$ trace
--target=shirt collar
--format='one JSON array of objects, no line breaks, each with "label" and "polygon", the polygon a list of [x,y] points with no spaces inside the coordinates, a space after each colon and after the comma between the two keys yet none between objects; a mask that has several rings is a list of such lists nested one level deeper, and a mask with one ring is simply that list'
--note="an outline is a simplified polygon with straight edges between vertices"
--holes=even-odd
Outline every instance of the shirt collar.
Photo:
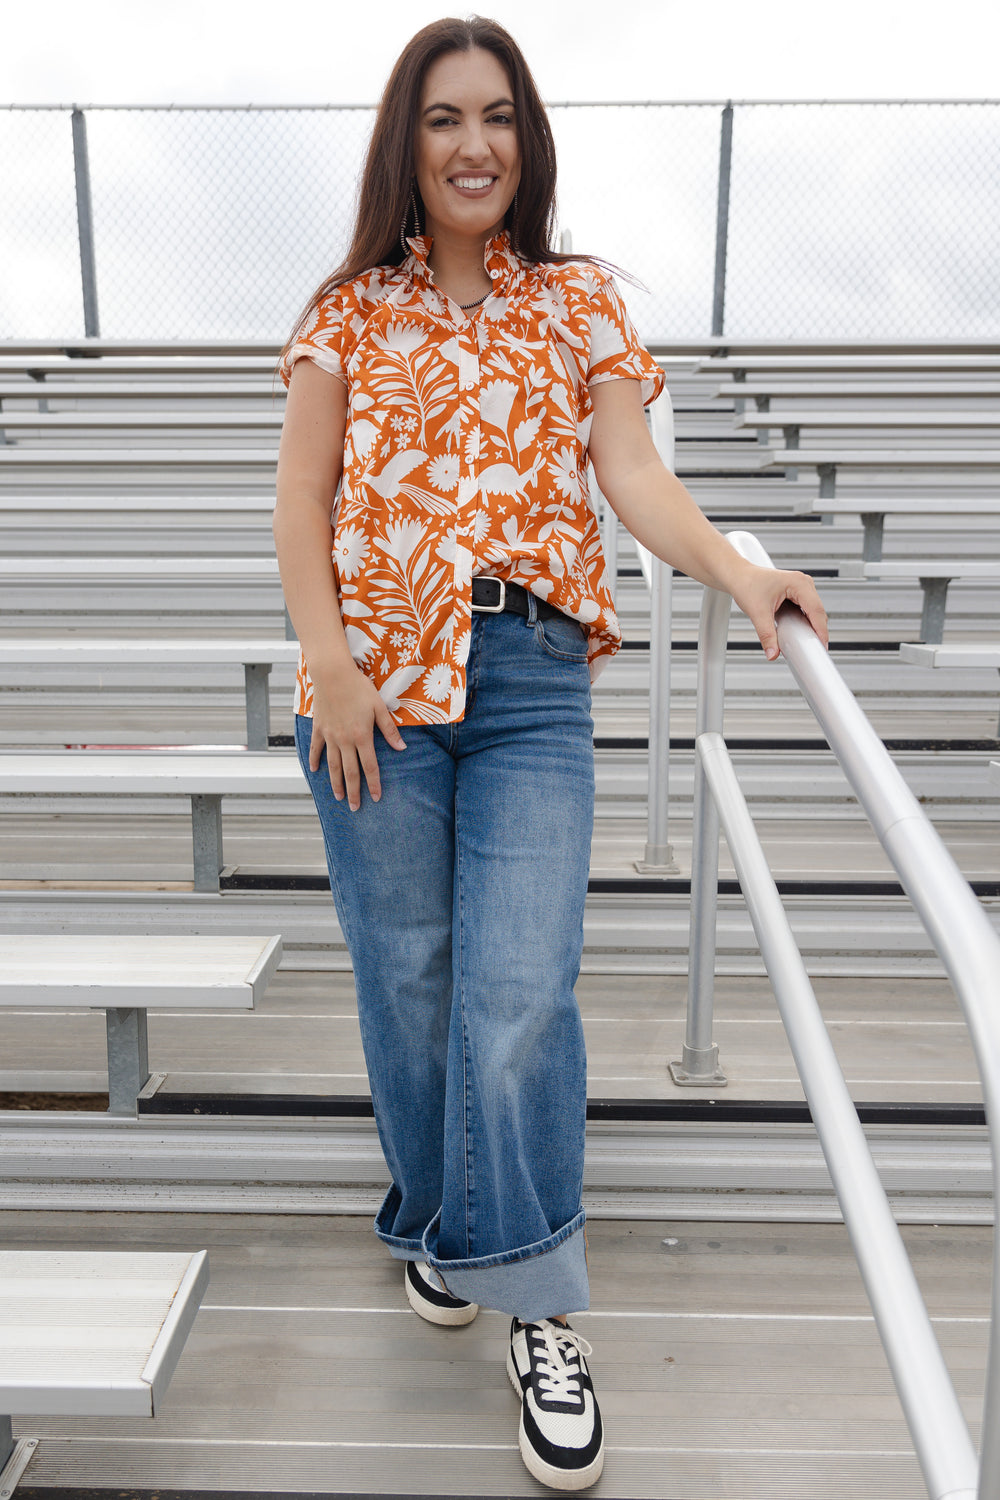
[{"label": "shirt collar", "polygon": [[[523,263],[511,247],[509,233],[503,230],[488,241],[484,253],[484,266],[494,284],[494,291],[506,294],[523,272]],[[408,237],[406,242],[410,249],[410,254],[403,263],[403,268],[410,279],[432,280],[432,274],[427,263],[433,241],[430,235]]]}]

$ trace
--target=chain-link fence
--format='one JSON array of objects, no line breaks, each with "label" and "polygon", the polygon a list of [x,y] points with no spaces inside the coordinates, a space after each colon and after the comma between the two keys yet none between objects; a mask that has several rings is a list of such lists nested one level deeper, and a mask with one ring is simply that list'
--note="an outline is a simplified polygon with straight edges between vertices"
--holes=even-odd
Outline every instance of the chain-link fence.
[{"label": "chain-link fence", "polygon": [[[824,338],[991,337],[1000,332],[1000,101],[972,103],[561,104],[550,109],[560,160],[559,215],[577,250],[597,253],[638,277],[647,290],[624,287],[636,323],[648,342],[725,332],[733,337]],[[6,184],[0,199],[0,337],[58,338],[97,333],[110,338],[283,339],[302,303],[340,258],[348,238],[358,173],[374,112],[365,108],[13,108],[0,111],[0,152]]]}]

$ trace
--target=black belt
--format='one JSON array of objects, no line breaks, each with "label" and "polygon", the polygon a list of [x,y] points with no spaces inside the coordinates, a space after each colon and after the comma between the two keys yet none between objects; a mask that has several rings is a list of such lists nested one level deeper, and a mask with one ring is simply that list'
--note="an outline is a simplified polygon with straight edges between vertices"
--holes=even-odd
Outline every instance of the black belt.
[{"label": "black belt", "polygon": [[[472,579],[472,598],[471,607],[474,612],[496,613],[511,612],[525,617],[529,616],[529,592],[521,585],[491,576],[477,576]],[[556,607],[536,597],[535,601],[537,616],[542,619],[549,619],[561,613]]]}]

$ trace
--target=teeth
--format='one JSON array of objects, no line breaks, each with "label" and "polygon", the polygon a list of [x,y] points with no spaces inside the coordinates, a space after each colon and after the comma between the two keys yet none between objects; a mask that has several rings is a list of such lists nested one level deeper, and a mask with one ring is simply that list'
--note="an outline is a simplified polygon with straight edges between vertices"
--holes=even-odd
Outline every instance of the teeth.
[{"label": "teeth", "polygon": [[470,190],[480,189],[489,186],[495,179],[491,176],[477,177],[458,178],[452,179],[454,184],[458,187]]}]

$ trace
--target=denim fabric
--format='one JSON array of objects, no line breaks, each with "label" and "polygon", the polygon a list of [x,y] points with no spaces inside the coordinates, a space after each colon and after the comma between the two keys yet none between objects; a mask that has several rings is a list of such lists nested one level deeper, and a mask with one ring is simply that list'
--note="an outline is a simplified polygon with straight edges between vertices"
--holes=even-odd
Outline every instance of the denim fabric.
[{"label": "denim fabric", "polygon": [[375,733],[383,796],[374,804],[363,786],[361,808],[355,813],[332,796],[325,755],[317,773],[307,770],[311,720],[296,719],[296,743],[322,822],[333,894],[354,967],[362,1035],[378,1129],[393,1183],[376,1221],[376,1232],[396,1257],[427,1259],[453,1294],[526,1319],[583,1310],[588,1300],[581,1194],[585,1119],[585,1051],[574,987],[580,964],[593,816],[594,770],[585,633],[567,617],[541,622],[532,616],[474,614],[467,667],[469,694],[464,720],[438,726],[405,726],[405,751],[394,751]]}]

